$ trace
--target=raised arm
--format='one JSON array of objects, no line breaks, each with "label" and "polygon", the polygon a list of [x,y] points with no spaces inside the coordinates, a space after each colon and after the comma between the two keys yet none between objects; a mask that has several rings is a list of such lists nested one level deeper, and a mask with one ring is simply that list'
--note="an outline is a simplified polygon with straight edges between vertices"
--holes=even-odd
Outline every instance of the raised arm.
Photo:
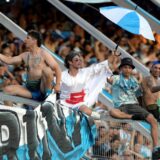
[{"label": "raised arm", "polygon": [[23,59],[22,56],[22,55],[11,57],[10,57],[0,54],[0,61],[1,61],[7,64],[12,65],[10,64],[14,65],[17,64],[21,64]]},{"label": "raised arm", "polygon": [[112,85],[113,81],[113,76],[109,76],[111,77],[107,77],[107,82]]},{"label": "raised arm", "polygon": [[103,57],[103,55],[101,54],[99,46],[101,42],[100,41],[96,41],[95,44],[94,48],[95,46],[95,53],[96,57],[100,62],[104,60]]},{"label": "raised arm", "polygon": [[92,65],[88,67],[84,68],[82,68],[82,69],[87,76],[90,77],[101,74],[104,74],[108,76],[112,75],[112,71],[110,69],[108,65],[108,60],[105,60],[105,61],[95,64]]}]

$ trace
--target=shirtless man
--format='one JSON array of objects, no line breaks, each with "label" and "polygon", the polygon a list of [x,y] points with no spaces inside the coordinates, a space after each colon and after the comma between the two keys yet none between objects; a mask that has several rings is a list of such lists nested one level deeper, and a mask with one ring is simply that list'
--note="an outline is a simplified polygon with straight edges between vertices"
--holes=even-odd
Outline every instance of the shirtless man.
[{"label": "shirtless man", "polygon": [[0,55],[0,60],[7,64],[14,64],[12,65],[20,64],[24,63],[27,69],[27,77],[26,84],[25,86],[19,85],[10,85],[4,88],[3,91],[8,94],[12,95],[23,96],[21,97],[31,98],[37,100],[44,100],[44,99],[47,95],[51,93],[52,86],[52,82],[54,77],[53,75],[53,71],[55,72],[56,82],[56,86],[55,84],[54,89],[57,93],[60,89],[61,71],[57,63],[51,55],[40,47],[42,42],[42,40],[41,36],[37,31],[31,30],[28,34],[24,42],[28,51],[25,52],[13,57],[7,57],[1,54]]},{"label": "shirtless man", "polygon": [[142,82],[143,93],[143,97],[145,105],[146,105],[146,109],[151,113],[152,113],[157,120],[159,120],[159,112],[157,102],[160,97],[160,83],[158,83],[160,74],[160,63],[159,61],[155,61],[152,66],[150,70],[151,75],[144,78]]}]

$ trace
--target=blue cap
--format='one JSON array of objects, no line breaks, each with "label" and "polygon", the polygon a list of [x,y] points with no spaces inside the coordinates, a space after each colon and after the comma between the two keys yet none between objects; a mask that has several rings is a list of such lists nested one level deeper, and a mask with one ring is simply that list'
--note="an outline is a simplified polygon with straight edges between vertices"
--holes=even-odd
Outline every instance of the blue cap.
[{"label": "blue cap", "polygon": [[152,62],[152,66],[159,64],[160,64],[160,61],[158,60]]}]

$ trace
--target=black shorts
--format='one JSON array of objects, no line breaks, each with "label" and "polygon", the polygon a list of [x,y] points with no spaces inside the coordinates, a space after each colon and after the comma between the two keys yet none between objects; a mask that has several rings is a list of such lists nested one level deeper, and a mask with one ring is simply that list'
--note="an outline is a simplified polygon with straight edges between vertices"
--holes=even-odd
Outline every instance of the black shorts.
[{"label": "black shorts", "polygon": [[125,105],[121,105],[118,109],[123,112],[133,115],[136,114],[141,116],[142,118],[142,119],[146,120],[147,117],[150,113],[146,110],[137,104],[123,104]]},{"label": "black shorts", "polygon": [[159,108],[157,104],[153,104],[146,106],[146,107],[148,111],[148,112],[152,113],[157,120],[159,120],[159,115],[160,117],[159,112]]}]

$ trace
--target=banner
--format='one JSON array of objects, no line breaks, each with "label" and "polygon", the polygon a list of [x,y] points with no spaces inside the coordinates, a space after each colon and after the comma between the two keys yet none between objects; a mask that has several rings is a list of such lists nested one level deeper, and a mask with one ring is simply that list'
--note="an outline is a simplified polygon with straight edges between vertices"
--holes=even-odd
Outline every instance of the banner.
[{"label": "banner", "polygon": [[34,110],[26,110],[21,108],[11,107],[0,105],[0,159],[7,160],[63,160],[79,160],[94,143],[96,135],[96,127],[92,118],[88,118],[80,112],[66,108],[63,108],[55,104],[55,95],[50,95],[43,104],[39,106]]},{"label": "banner", "polygon": [[112,2],[112,0],[65,0],[68,1],[74,2],[87,3],[101,3],[108,2]]}]

